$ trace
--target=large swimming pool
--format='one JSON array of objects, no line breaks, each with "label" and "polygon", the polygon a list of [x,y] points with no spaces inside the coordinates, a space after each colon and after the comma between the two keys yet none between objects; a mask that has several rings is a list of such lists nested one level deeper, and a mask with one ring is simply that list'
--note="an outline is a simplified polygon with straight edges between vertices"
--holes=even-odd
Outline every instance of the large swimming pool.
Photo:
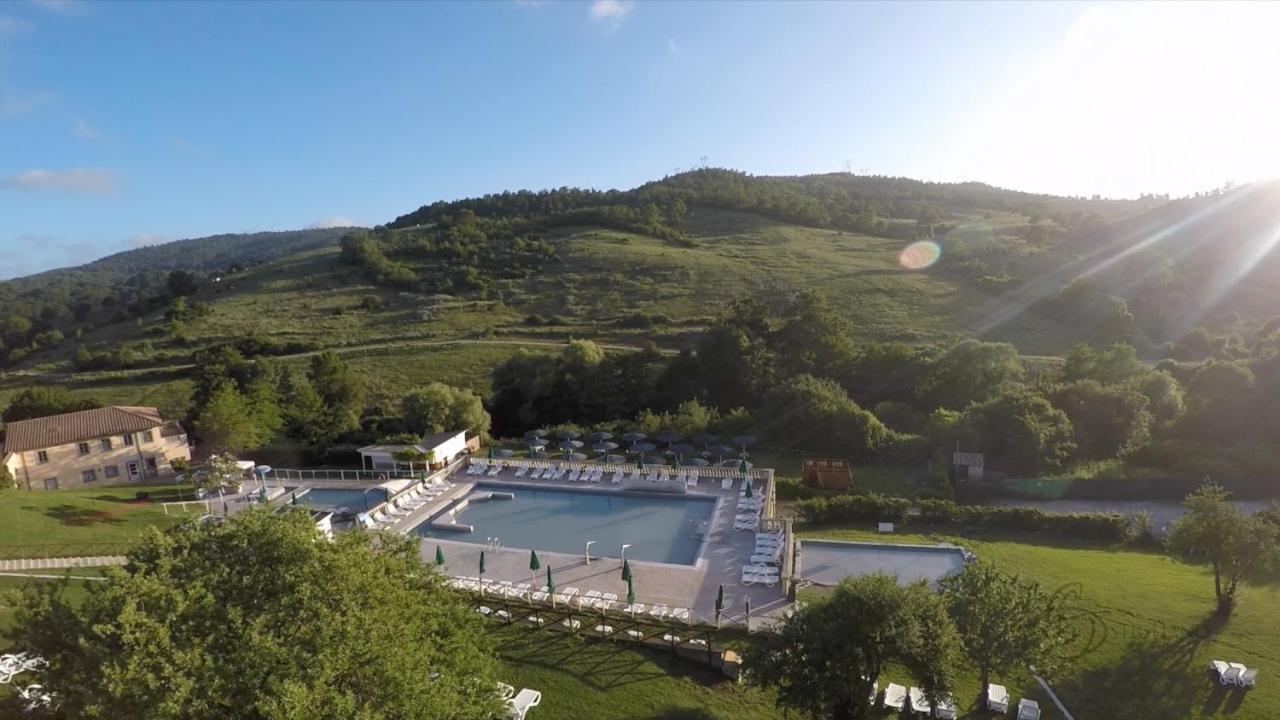
[{"label": "large swimming pool", "polygon": [[374,508],[386,501],[388,494],[384,488],[375,487],[367,489],[347,488],[314,488],[304,493],[301,489],[288,492],[298,492],[297,501],[300,505],[336,511],[344,510],[352,513],[361,512]]},{"label": "large swimming pool", "polygon": [[[496,537],[503,546],[582,555],[587,541],[595,541],[591,549],[593,557],[619,557],[622,543],[629,544],[627,558],[677,564],[695,564],[701,540],[699,530],[708,526],[714,507],[715,499],[681,496],[666,497],[485,485],[477,485],[469,497],[472,501],[454,519],[457,523],[474,526],[472,533],[434,529],[426,522],[417,529],[418,535],[484,544],[488,538]],[[475,502],[490,492],[511,493],[514,498]]]}]

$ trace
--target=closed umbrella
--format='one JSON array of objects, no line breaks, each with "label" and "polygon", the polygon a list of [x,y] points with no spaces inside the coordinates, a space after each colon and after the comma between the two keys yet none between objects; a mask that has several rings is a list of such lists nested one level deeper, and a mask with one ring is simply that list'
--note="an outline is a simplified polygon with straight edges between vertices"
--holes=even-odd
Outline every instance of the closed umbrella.
[{"label": "closed umbrella", "polygon": [[555,592],[556,588],[553,580],[552,569],[551,565],[546,567],[546,591],[551,599],[554,608],[555,603]]},{"label": "closed umbrella", "polygon": [[744,492],[744,497],[748,499],[752,498],[754,495],[752,485],[749,478],[745,483]]},{"label": "closed umbrella", "polygon": [[297,497],[296,492],[292,492],[290,501],[291,505],[296,505],[297,503]]},{"label": "closed umbrella", "polygon": [[670,458],[670,466],[674,469],[678,469],[680,465],[678,456],[673,454]]},{"label": "closed umbrella", "polygon": [[724,585],[720,583],[715,604],[716,620],[717,628],[719,625],[721,616],[724,606]]},{"label": "closed umbrella", "polygon": [[747,473],[750,468],[749,464],[745,458],[742,458],[739,464],[739,472],[743,473],[743,474]]},{"label": "closed umbrella", "polygon": [[438,566],[443,566],[445,562],[445,557],[442,550],[441,546],[437,545],[435,556],[435,564]]},{"label": "closed umbrella", "polygon": [[621,578],[625,581],[630,582],[632,578],[632,573],[630,568],[629,561],[624,559],[624,561],[621,570]]},{"label": "closed umbrella", "polygon": [[488,448],[487,458],[492,461],[495,457],[495,453],[494,449],[491,444]]},{"label": "closed umbrella", "polygon": [[483,578],[486,569],[485,564],[485,551],[482,550],[479,559],[479,570],[481,595],[484,595],[485,584]]},{"label": "closed umbrella", "polygon": [[531,554],[529,564],[529,568],[531,572],[531,585],[536,576],[536,572],[541,568],[540,562],[535,550],[531,550]]}]

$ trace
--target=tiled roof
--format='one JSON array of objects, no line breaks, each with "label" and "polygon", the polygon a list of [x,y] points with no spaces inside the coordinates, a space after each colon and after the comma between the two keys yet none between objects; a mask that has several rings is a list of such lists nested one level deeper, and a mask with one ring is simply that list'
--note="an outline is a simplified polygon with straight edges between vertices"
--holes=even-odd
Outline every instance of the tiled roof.
[{"label": "tiled roof", "polygon": [[45,448],[107,436],[138,432],[158,427],[164,423],[157,409],[152,407],[113,406],[8,423],[5,428],[5,452],[14,453]]}]

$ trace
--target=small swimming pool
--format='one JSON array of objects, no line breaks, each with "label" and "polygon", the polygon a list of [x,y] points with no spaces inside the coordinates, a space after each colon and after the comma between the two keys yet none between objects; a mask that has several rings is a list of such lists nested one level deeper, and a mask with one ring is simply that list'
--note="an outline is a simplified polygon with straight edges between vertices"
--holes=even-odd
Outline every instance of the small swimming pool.
[{"label": "small swimming pool", "polygon": [[[456,523],[474,526],[471,533],[433,528],[428,521],[415,530],[421,536],[484,544],[488,538],[497,537],[503,546],[581,555],[587,541],[595,541],[591,549],[593,557],[620,557],[621,544],[628,543],[627,558],[688,565],[695,564],[702,539],[697,532],[708,525],[715,506],[715,499],[684,496],[665,497],[604,492],[587,492],[479,484],[468,498],[472,501],[453,519]],[[491,492],[514,495],[511,499],[480,500]]]},{"label": "small swimming pool", "polygon": [[388,499],[388,493],[384,488],[375,487],[366,489],[350,488],[314,488],[308,491],[297,490],[297,504],[335,511],[345,510],[352,513],[363,512],[377,507]]},{"label": "small swimming pool", "polygon": [[904,545],[855,542],[801,540],[800,569],[802,579],[821,585],[835,585],[845,578],[874,574],[883,574],[896,577],[902,585],[924,579],[934,585],[944,577],[962,571],[966,562],[967,552],[961,548],[948,546]]}]

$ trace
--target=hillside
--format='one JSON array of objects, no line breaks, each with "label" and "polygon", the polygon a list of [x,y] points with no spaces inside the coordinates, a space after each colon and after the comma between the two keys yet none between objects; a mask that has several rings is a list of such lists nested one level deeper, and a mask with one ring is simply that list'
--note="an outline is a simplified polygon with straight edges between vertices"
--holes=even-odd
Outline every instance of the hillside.
[{"label": "hillside", "polygon": [[[211,237],[134,250],[76,268],[0,283],[8,314],[26,317],[28,330],[4,333],[10,357],[0,382],[0,398],[33,381],[70,382],[114,400],[180,403],[186,368],[203,348],[232,341],[250,353],[300,358],[319,349],[339,348],[388,384],[402,373],[425,379],[439,366],[449,378],[485,391],[489,368],[520,346],[584,337],[635,348],[651,341],[671,350],[687,347],[734,299],[751,296],[774,306],[800,290],[818,290],[851,322],[858,339],[932,342],[965,335],[1012,342],[1026,355],[1059,355],[1079,340],[1100,343],[1129,338],[1155,358],[1172,335],[1159,327],[1171,305],[1134,280],[1158,265],[1183,288],[1202,272],[1227,273],[1228,264],[1206,248],[1229,246],[1258,252],[1260,246],[1234,241],[1269,217],[1274,187],[1180,201],[1116,201],[1031,195],[974,183],[946,184],[840,174],[789,178],[758,178],[720,169],[677,175],[627,191],[563,190],[513,193],[425,206],[372,231],[339,229]],[[1204,322],[1258,322],[1280,311],[1257,271],[1239,288],[1220,294],[1214,314],[1199,315]],[[917,240],[937,243],[942,255],[932,266],[908,271],[899,262],[904,247]],[[166,273],[189,270],[199,284],[175,310]],[[1253,208],[1247,216],[1206,207]],[[1152,236],[1178,238],[1177,242],[1150,242]]]}]

